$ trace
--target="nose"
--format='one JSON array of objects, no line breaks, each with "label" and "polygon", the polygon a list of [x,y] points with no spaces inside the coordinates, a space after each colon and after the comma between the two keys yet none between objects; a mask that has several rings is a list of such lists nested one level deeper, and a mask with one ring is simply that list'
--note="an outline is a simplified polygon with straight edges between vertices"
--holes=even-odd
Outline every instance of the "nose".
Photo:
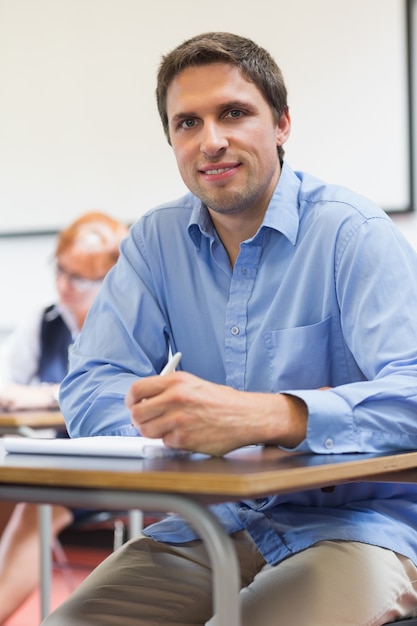
[{"label": "nose", "polygon": [[216,156],[227,148],[229,144],[227,138],[224,133],[224,131],[218,124],[213,121],[208,122],[206,121],[204,125],[203,134],[200,147],[201,152],[210,157]]}]

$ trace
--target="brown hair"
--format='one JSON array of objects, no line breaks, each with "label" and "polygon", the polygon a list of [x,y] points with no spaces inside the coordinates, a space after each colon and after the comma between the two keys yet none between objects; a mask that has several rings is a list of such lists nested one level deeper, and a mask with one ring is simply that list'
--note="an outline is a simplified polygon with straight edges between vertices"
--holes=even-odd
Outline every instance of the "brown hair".
[{"label": "brown hair", "polygon": [[111,268],[118,259],[120,243],[127,234],[128,230],[127,226],[104,213],[96,211],[84,214],[67,227],[60,232],[55,251],[55,257],[57,257],[66,251],[71,247],[75,247],[79,249],[81,253],[90,257],[99,256],[102,260],[102,265],[107,266],[106,271]]},{"label": "brown hair", "polygon": [[[169,126],[166,103],[168,87],[176,76],[188,67],[194,67],[221,62],[237,67],[247,79],[256,85],[271,108],[277,122],[288,109],[287,100],[287,92],[281,71],[272,57],[265,49],[260,47],[249,39],[226,32],[208,32],[194,37],[185,41],[168,54],[162,57],[157,76],[156,98],[159,113],[168,142],[170,143]],[[283,159],[284,151],[282,146],[278,146],[279,159]]]}]

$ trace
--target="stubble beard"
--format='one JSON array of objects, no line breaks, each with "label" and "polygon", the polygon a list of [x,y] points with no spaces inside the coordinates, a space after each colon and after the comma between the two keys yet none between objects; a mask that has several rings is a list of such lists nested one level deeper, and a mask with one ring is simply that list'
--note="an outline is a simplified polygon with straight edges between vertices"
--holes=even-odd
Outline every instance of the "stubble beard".
[{"label": "stubble beard", "polygon": [[242,190],[227,190],[226,187],[223,191],[220,189],[214,193],[209,193],[201,187],[197,186],[196,190],[192,192],[212,211],[224,215],[231,215],[245,212],[258,204],[258,200],[261,195],[260,190],[248,186]]}]

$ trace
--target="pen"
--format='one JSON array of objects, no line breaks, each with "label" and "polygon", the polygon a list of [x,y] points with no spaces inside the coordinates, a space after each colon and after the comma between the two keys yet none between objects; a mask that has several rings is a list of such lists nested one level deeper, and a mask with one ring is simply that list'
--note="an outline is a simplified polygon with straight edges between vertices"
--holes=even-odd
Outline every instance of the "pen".
[{"label": "pen", "polygon": [[161,369],[160,375],[162,376],[175,371],[176,368],[180,361],[182,356],[182,352],[176,352],[169,360],[162,370]]}]

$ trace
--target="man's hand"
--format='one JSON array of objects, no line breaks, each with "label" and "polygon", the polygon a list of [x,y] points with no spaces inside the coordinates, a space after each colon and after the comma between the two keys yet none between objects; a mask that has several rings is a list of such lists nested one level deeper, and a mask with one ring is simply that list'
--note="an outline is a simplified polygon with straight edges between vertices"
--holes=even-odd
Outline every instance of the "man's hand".
[{"label": "man's hand", "polygon": [[162,377],[155,376],[139,380],[132,385],[126,397],[126,405],[130,409],[133,423],[144,436],[163,439],[166,445],[173,448],[199,452],[220,456],[232,450],[246,445],[264,443],[294,447],[304,439],[306,431],[307,409],[303,401],[293,396],[278,394],[259,393],[238,391],[229,387],[212,383],[185,372],[176,372]]}]

